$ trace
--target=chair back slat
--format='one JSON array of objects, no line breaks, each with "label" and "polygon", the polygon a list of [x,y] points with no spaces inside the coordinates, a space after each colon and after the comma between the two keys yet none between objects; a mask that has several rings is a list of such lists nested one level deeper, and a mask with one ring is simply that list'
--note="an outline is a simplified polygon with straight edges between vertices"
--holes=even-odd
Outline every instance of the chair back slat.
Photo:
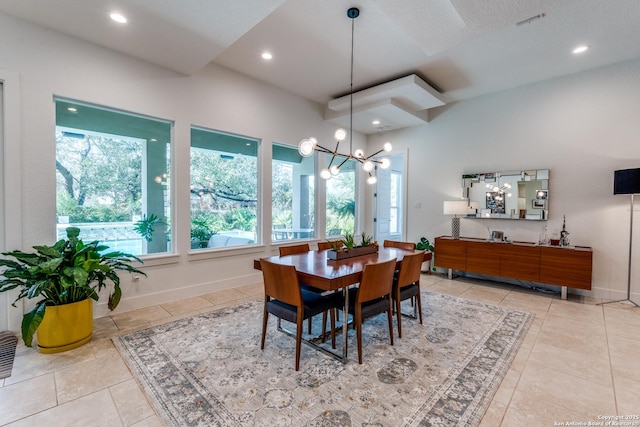
[{"label": "chair back slat", "polygon": [[415,248],[415,244],[411,242],[405,242],[388,240],[384,240],[383,245],[385,247],[392,247],[407,250],[414,250]]},{"label": "chair back slat", "polygon": [[296,306],[302,306],[302,298],[299,283],[295,266],[279,264],[268,261],[262,258],[260,262],[264,280],[265,295],[285,303]]},{"label": "chair back slat", "polygon": [[293,245],[287,246],[282,246],[279,248],[279,252],[280,256],[284,256],[296,254],[305,253],[310,251],[310,247],[308,243],[304,243],[304,244]]},{"label": "chair back slat", "polygon": [[338,240],[334,240],[336,241],[324,241],[318,242],[318,249],[319,251],[324,250],[331,249],[333,243],[336,242],[341,242]]},{"label": "chair back slat", "polygon": [[363,271],[357,294],[357,299],[356,303],[360,303],[376,299],[391,293],[393,282],[393,276],[396,264],[396,258],[390,260],[378,263],[370,264],[365,264]]},{"label": "chair back slat", "polygon": [[413,254],[407,254],[403,257],[398,276],[398,286],[402,287],[407,286],[420,280],[421,268],[424,257],[424,252],[421,252]]}]

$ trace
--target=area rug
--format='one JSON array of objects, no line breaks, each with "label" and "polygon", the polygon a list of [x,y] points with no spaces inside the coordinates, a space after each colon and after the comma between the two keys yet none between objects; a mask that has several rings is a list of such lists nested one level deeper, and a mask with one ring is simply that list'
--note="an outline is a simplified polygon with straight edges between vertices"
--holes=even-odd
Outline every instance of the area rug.
[{"label": "area rug", "polygon": [[394,320],[395,346],[390,346],[386,314],[368,319],[363,326],[363,365],[358,365],[355,331],[349,330],[349,359],[346,365],[302,344],[300,371],[294,371],[295,340],[277,331],[275,318],[270,317],[264,351],[260,350],[262,302],[258,301],[198,315],[115,337],[114,342],[160,417],[170,426],[184,426],[473,426],[479,423],[524,338],[533,318],[532,314],[474,301],[422,291],[424,325],[415,320],[403,317],[403,338],[399,340]]},{"label": "area rug", "polygon": [[8,331],[0,331],[0,380],[11,376],[12,370],[18,338],[12,333]]}]

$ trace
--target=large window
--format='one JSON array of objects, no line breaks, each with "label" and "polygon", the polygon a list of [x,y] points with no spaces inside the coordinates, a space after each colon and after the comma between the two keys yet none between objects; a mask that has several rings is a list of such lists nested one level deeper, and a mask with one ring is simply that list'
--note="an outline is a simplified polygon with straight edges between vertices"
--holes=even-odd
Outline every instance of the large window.
[{"label": "large window", "polygon": [[254,139],[201,128],[192,127],[191,132],[191,245],[192,249],[205,248],[215,248],[253,244],[257,242],[257,212],[258,164],[257,159],[258,141]]},{"label": "large window", "polygon": [[399,172],[392,171],[390,177],[390,207],[389,205],[390,212],[389,219],[390,217],[389,232],[392,234],[397,234],[401,233],[401,219],[400,215],[402,202],[402,174]]},{"label": "large window", "polygon": [[272,241],[289,240],[314,236],[315,200],[314,184],[315,166],[315,156],[303,157],[298,153],[298,149],[275,144],[273,144],[272,177]]},{"label": "large window", "polygon": [[59,239],[65,237],[65,227],[74,226],[81,228],[80,236],[84,241],[100,240],[113,250],[119,250],[136,255],[171,251],[170,143],[172,123],[165,121],[56,98],[56,160],[57,234]]},{"label": "large window", "polygon": [[[326,232],[327,236],[343,235],[347,233],[354,233],[356,228],[355,219],[356,179],[356,168],[357,162],[354,160],[348,160],[341,166],[339,174],[331,177],[326,183]],[[327,164],[331,160],[330,154],[327,158]]]}]

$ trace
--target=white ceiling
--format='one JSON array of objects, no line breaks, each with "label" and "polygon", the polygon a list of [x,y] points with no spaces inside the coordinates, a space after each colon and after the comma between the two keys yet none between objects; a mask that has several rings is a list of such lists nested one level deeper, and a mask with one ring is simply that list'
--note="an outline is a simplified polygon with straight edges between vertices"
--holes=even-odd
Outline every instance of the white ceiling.
[{"label": "white ceiling", "polygon": [[[360,16],[355,21],[354,87],[356,91],[413,74],[418,76],[440,92],[442,101],[451,102],[640,57],[640,2],[636,0],[365,0],[345,2],[326,0],[0,0],[0,11],[145,60],[188,75],[196,73],[213,62],[266,82],[325,105],[331,100],[349,93],[351,34],[351,19],[345,15],[350,6],[360,7]],[[130,19],[126,25],[115,24],[107,15],[116,9]],[[577,44],[588,44],[592,48],[580,57],[570,53]],[[398,108],[398,101],[392,97],[375,103],[382,107]],[[275,55],[269,63],[259,56],[266,49]],[[541,14],[545,17],[522,25],[516,23]]]}]

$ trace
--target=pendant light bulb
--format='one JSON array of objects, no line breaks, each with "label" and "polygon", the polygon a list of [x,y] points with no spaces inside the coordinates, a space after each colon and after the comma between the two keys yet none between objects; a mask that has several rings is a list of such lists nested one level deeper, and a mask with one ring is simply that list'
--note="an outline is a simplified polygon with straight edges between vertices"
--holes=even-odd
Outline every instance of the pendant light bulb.
[{"label": "pendant light bulb", "polygon": [[334,176],[339,174],[340,170],[340,169],[337,165],[333,165],[330,169],[330,174]]},{"label": "pendant light bulb", "polygon": [[377,178],[374,176],[370,174],[368,178],[367,179],[367,183],[370,184],[375,184],[377,182]]},{"label": "pendant light bulb", "polygon": [[380,161],[380,166],[381,168],[386,170],[387,169],[390,167],[390,160],[387,158],[382,158]]},{"label": "pendant light bulb", "polygon": [[325,168],[321,170],[320,174],[321,178],[325,179],[326,180],[330,179],[332,175],[331,174],[330,170],[326,168]]},{"label": "pendant light bulb", "polygon": [[359,158],[359,159],[364,158],[364,151],[361,149],[356,149],[354,153],[354,157]]},{"label": "pendant light bulb", "polygon": [[369,160],[368,160],[363,163],[363,169],[368,172],[370,172],[373,170],[374,166],[373,162]]},{"label": "pendant light bulb", "polygon": [[336,141],[341,142],[345,140],[347,135],[346,129],[340,128],[336,130],[334,134],[334,137]]},{"label": "pendant light bulb", "polygon": [[390,152],[392,149],[392,144],[390,142],[386,142],[383,147],[385,152]]}]

